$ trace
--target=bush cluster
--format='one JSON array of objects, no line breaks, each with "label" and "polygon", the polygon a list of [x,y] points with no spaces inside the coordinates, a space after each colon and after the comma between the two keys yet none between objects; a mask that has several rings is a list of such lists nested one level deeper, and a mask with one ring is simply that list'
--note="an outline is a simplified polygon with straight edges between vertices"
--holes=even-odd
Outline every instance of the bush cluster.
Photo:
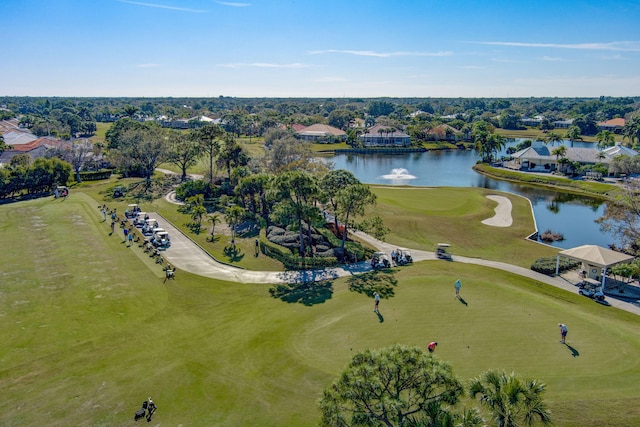
[{"label": "bush cluster", "polygon": [[[557,258],[553,257],[543,257],[535,261],[531,266],[531,270],[544,274],[551,276],[555,274],[556,270]],[[572,260],[565,257],[560,257],[559,273],[563,273],[567,271],[579,268],[581,263],[578,261]]]},{"label": "bush cluster", "polygon": [[82,181],[92,181],[109,179],[112,173],[112,170],[100,170],[102,171],[98,171],[80,172],[80,174],[79,174]]},{"label": "bush cluster", "polygon": [[259,241],[261,252],[270,257],[282,262],[286,270],[300,270],[333,267],[339,264],[336,257],[302,257],[283,249],[277,245],[270,242],[264,238],[260,238]]}]

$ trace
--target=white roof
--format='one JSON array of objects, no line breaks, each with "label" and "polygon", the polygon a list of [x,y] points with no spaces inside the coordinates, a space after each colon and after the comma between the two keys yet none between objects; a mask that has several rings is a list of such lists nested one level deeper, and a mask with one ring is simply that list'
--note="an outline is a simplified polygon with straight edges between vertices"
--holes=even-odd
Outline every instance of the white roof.
[{"label": "white roof", "polygon": [[620,263],[631,261],[636,257],[595,245],[585,245],[559,252],[560,255],[586,262],[591,265],[602,267],[608,267]]}]

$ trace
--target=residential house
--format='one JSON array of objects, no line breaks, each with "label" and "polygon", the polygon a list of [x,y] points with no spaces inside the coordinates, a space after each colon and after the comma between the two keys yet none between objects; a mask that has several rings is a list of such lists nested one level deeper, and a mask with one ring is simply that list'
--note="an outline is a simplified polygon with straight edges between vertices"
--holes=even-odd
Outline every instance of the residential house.
[{"label": "residential house", "polygon": [[314,124],[296,132],[296,136],[300,139],[313,142],[322,143],[333,143],[346,140],[346,132],[340,129],[324,124]]},{"label": "residential house", "polygon": [[573,125],[573,119],[569,119],[567,120],[557,120],[552,123],[555,129],[556,128],[563,129],[567,129]]},{"label": "residential house", "polygon": [[607,121],[597,123],[597,126],[600,131],[604,131],[605,130],[613,132],[617,134],[621,134],[626,122],[624,118],[615,118]]},{"label": "residential house", "polygon": [[545,117],[541,115],[538,115],[531,118],[527,117],[521,118],[521,123],[526,126],[539,126],[545,118]]},{"label": "residential house", "polygon": [[559,157],[552,153],[556,147],[546,145],[540,141],[534,141],[531,146],[512,154],[513,160],[505,163],[505,167],[530,172],[552,172],[561,169],[560,164],[560,160],[564,157],[571,162],[577,162],[583,165],[609,164],[614,157],[624,154],[631,156],[639,154],[635,151],[623,146],[618,145],[601,151],[595,148],[586,148],[566,147],[566,151],[563,157]]},{"label": "residential house", "polygon": [[20,154],[28,154],[33,160],[44,156],[47,151],[54,148],[61,149],[70,148],[71,143],[47,137],[42,137],[23,144],[12,144],[13,148],[4,151],[0,156],[0,164],[9,164],[13,157]]},{"label": "residential house", "polygon": [[461,133],[460,131],[447,124],[440,124],[427,131],[427,139],[429,140],[454,142],[458,139]]},{"label": "residential house", "polygon": [[406,147],[411,145],[411,140],[409,135],[392,127],[377,125],[368,129],[365,133],[361,134],[358,138],[364,146],[398,147]]}]

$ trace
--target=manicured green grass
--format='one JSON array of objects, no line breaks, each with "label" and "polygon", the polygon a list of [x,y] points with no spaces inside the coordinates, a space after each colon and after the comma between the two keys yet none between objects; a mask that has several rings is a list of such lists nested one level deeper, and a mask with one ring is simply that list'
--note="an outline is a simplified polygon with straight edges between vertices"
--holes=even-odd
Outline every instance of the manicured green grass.
[{"label": "manicured green grass", "polygon": [[[437,243],[450,243],[452,254],[501,261],[529,268],[536,259],[546,256],[552,256],[558,253],[556,249],[527,240],[526,237],[536,230],[531,213],[531,205],[527,199],[516,195],[478,188],[470,188],[442,187],[438,188],[394,187],[374,187],[374,191],[377,196],[377,205],[370,209],[370,213],[381,216],[385,224],[391,231],[385,240],[399,246],[434,251]],[[511,227],[499,228],[482,224],[481,221],[494,216],[497,203],[485,197],[490,194],[507,196],[512,202],[512,213],[513,223]]]},{"label": "manicured green grass", "polygon": [[[269,296],[268,286],[236,284],[203,278],[179,271],[176,280],[163,283],[162,272],[139,247],[125,248],[119,232],[112,237],[98,210],[100,188],[87,186],[72,193],[66,201],[48,198],[0,206],[0,241],[4,242],[0,288],[0,361],[0,383],[3,392],[0,401],[0,425],[135,425],[132,414],[149,395],[159,406],[154,422],[163,425],[208,425],[313,426],[318,422],[317,399],[356,351],[398,342],[423,346],[431,340],[439,341],[437,356],[451,363],[456,374],[465,380],[495,367],[542,379],[548,386],[547,398],[557,425],[580,426],[639,425],[640,413],[635,403],[640,396],[640,317],[594,303],[586,298],[513,275],[485,267],[442,261],[423,262],[377,275],[338,279],[331,283],[330,294],[310,305],[287,303]],[[409,220],[430,213],[450,222],[456,214],[478,227],[476,219],[490,216],[493,204],[482,193],[447,197],[427,190],[375,189],[385,209],[407,210]],[[389,237],[407,239],[415,233],[418,245],[431,246],[431,234],[421,231],[417,222]],[[443,230],[455,253],[465,249],[458,234],[474,232],[474,227]],[[355,290],[376,287],[384,290],[379,317],[373,311],[373,300]],[[569,325],[568,347],[558,343],[558,321]],[[463,304],[454,297],[453,281],[461,278]],[[477,248],[478,257],[498,250]],[[409,190],[421,195],[410,204]],[[491,229],[494,234],[509,233],[509,229]],[[466,235],[475,246],[480,237]],[[154,202],[153,206],[166,213],[168,209]],[[449,202],[443,207],[429,202]],[[524,216],[517,206],[515,216]]]},{"label": "manicured green grass", "polygon": [[603,198],[614,198],[620,192],[620,188],[616,185],[601,182],[577,179],[572,179],[561,176],[556,176],[549,174],[541,174],[521,172],[511,170],[504,168],[498,168],[490,166],[486,164],[475,164],[474,168],[477,172],[499,179],[525,183],[535,185],[556,188],[563,191],[576,194],[585,194],[592,197]]},{"label": "manicured green grass", "polygon": [[112,123],[96,122],[97,127],[96,132],[94,136],[89,139],[94,143],[104,143],[105,141],[105,135],[106,133],[109,129],[111,127]]},{"label": "manicured green grass", "polygon": [[[530,128],[523,130],[510,130],[498,128],[496,131],[499,134],[505,137],[512,138],[522,138],[534,140],[538,139],[541,140],[545,140],[548,134],[548,133],[536,128]],[[593,136],[587,136],[583,135],[581,140],[588,142],[595,142],[598,140]],[[563,139],[566,134],[566,129],[556,129],[552,131],[559,134]]]}]

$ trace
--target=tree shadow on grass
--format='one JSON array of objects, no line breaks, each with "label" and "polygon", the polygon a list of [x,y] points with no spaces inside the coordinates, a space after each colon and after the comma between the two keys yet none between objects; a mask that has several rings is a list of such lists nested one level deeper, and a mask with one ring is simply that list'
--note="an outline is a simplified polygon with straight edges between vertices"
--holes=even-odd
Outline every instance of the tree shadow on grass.
[{"label": "tree shadow on grass", "polygon": [[229,262],[238,262],[242,260],[244,258],[245,254],[234,245],[229,245],[225,247],[223,251],[224,255],[228,258]]},{"label": "tree shadow on grass", "polygon": [[324,281],[322,282],[307,282],[301,283],[279,284],[273,286],[268,290],[272,297],[281,299],[282,301],[290,303],[300,303],[308,306],[323,303],[331,298],[333,293],[333,281]]},{"label": "tree shadow on grass", "polygon": [[385,299],[393,297],[395,295],[394,288],[398,284],[392,271],[379,270],[381,271],[375,271],[350,277],[347,281],[350,291],[361,293],[372,297],[374,292],[378,292],[381,298]]},{"label": "tree shadow on grass", "polygon": [[565,343],[566,346],[571,352],[572,357],[578,357],[580,354],[578,350],[569,345]]},{"label": "tree shadow on grass", "polygon": [[200,224],[196,223],[188,223],[186,224],[185,224],[190,231],[195,234],[198,235],[203,231],[203,229]]}]

